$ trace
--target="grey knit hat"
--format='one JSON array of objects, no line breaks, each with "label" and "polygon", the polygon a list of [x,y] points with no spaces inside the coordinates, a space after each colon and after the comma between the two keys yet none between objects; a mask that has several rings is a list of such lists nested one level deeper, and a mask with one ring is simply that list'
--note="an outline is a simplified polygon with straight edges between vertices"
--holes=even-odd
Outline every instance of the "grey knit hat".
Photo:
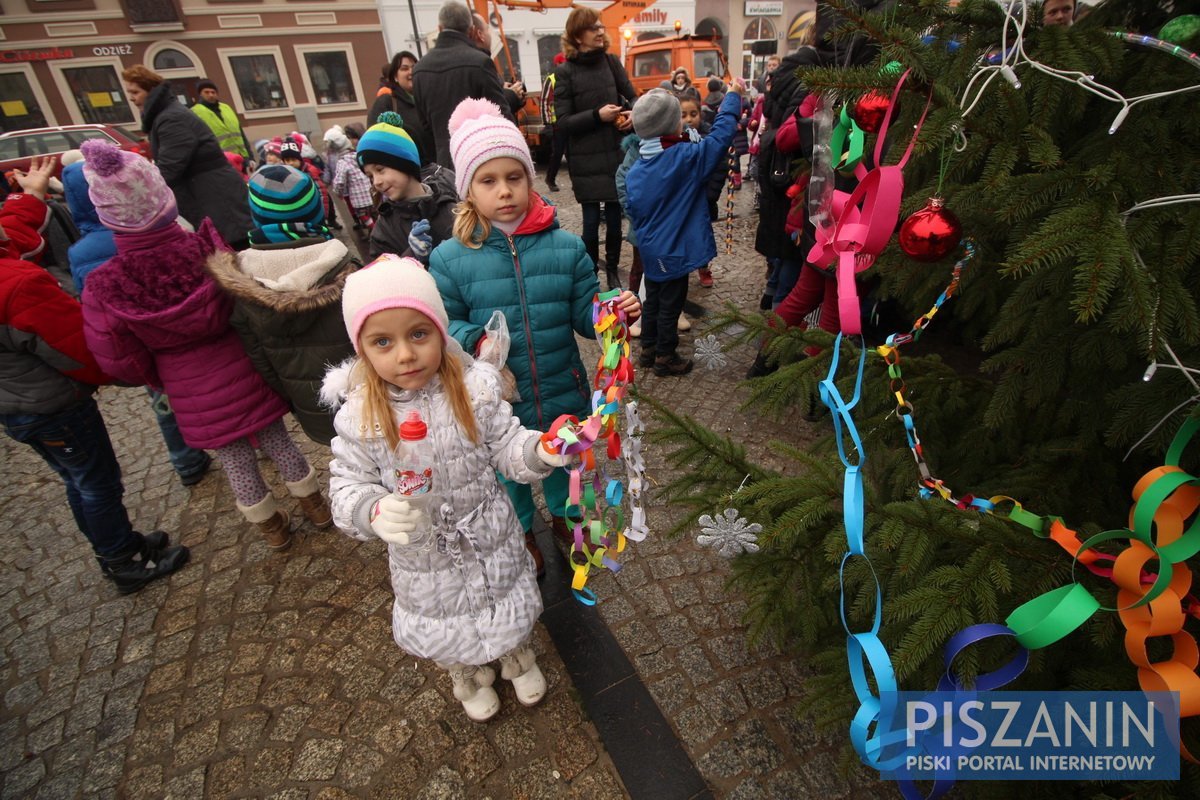
[{"label": "grey knit hat", "polygon": [[678,133],[681,126],[681,113],[679,100],[671,93],[661,89],[652,89],[637,100],[634,106],[632,118],[635,133],[642,139],[649,139]]}]

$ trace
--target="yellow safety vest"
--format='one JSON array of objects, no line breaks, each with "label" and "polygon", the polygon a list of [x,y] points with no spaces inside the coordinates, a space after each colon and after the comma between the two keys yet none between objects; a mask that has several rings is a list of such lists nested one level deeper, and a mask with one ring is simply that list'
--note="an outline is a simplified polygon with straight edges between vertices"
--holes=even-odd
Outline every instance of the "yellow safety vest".
[{"label": "yellow safety vest", "polygon": [[246,148],[243,134],[234,112],[227,104],[219,103],[220,115],[215,113],[202,103],[198,102],[191,109],[211,129],[221,146],[222,150],[235,153],[245,158],[249,158],[249,154]]}]

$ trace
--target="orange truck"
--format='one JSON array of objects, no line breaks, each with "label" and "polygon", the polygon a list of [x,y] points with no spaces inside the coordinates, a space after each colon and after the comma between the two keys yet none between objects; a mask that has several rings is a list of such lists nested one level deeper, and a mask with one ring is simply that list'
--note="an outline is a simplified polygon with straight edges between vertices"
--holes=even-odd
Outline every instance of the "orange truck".
[{"label": "orange truck", "polygon": [[[679,67],[687,68],[701,96],[705,95],[707,79],[715,75],[728,81],[729,73],[726,60],[713,37],[678,35],[673,38],[660,38],[628,45],[626,49],[625,68],[638,94],[657,86]],[[570,8],[576,5],[572,0],[471,0],[476,13],[498,24],[503,49],[497,58],[501,74],[510,76],[514,72],[499,8],[539,11]],[[540,86],[527,86],[526,102],[518,116],[518,122],[537,161],[543,161],[549,154],[550,140],[540,102]],[[619,57],[622,44],[621,27],[653,5],[656,0],[616,0],[597,12],[609,34],[610,52]]]}]

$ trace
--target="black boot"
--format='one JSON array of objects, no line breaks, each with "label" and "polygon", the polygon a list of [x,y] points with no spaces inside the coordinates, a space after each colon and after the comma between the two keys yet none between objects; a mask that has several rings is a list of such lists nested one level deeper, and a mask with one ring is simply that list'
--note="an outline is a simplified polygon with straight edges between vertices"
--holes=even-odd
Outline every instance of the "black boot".
[{"label": "black boot", "polygon": [[188,548],[183,546],[169,547],[169,538],[165,532],[157,531],[143,537],[139,547],[127,555],[110,558],[98,558],[103,574],[114,582],[119,593],[126,594],[137,592],[155,579],[171,574],[186,563],[190,554]]},{"label": "black boot", "polygon": [[622,288],[618,267],[614,262],[608,262],[605,267],[605,272],[609,291]]},{"label": "black boot", "polygon": [[746,380],[765,376],[774,373],[778,368],[778,364],[771,363],[767,360],[766,356],[761,353],[756,356],[753,363],[745,375]]}]

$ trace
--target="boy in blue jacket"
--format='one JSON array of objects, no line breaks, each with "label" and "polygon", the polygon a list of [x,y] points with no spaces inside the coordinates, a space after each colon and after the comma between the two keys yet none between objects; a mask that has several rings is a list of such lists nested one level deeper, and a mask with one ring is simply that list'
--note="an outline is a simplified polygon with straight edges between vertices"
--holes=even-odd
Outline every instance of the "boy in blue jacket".
[{"label": "boy in blue jacket", "polygon": [[722,102],[709,136],[702,141],[684,134],[679,101],[672,93],[654,88],[639,99],[633,108],[633,127],[640,140],[638,161],[627,171],[626,184],[628,214],[637,237],[646,283],[646,301],[643,309],[641,366],[651,368],[660,377],[685,375],[692,370],[693,362],[679,357],[677,323],[687,296],[689,273],[709,264],[717,254],[707,207],[706,187],[709,176],[727,152],[736,130],[744,85],[736,79]]}]

